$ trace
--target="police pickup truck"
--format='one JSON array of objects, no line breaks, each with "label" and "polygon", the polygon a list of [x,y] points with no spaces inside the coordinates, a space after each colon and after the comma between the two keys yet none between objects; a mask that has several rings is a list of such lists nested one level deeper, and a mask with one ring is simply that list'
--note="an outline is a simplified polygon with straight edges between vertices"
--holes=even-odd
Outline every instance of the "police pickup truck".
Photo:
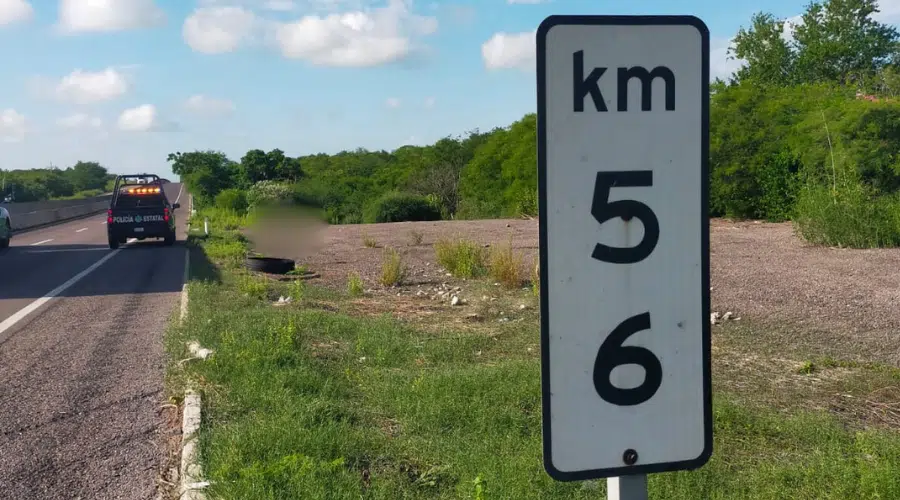
[{"label": "police pickup truck", "polygon": [[165,194],[162,180],[154,174],[118,175],[107,215],[108,244],[111,249],[116,249],[130,238],[141,240],[148,238],[162,238],[166,245],[173,245],[176,239],[175,219],[173,212],[181,205],[170,203]]}]

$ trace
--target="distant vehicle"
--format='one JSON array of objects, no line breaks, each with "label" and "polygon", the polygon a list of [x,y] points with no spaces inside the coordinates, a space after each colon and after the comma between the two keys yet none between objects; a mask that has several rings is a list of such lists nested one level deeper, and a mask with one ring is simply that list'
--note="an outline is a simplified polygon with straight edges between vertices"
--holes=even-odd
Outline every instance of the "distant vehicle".
[{"label": "distant vehicle", "polygon": [[110,248],[115,249],[126,242],[129,237],[143,240],[147,238],[162,238],[167,246],[173,245],[176,239],[174,210],[181,207],[178,203],[171,204],[166,196],[161,179],[155,174],[118,175],[107,215],[108,244]]},{"label": "distant vehicle", "polygon": [[0,206],[0,248],[8,248],[10,244],[12,236],[12,229],[10,217],[8,210]]}]

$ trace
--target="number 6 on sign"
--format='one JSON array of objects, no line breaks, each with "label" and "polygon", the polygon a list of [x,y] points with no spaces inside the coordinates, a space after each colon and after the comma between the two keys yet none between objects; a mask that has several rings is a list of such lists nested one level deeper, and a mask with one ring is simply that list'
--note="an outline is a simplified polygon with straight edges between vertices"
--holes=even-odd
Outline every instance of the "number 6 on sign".
[{"label": "number 6 on sign", "polygon": [[[648,349],[635,346],[622,346],[622,343],[635,333],[651,328],[650,313],[646,312],[632,317],[619,324],[606,339],[599,349],[593,368],[593,383],[598,395],[604,400],[612,404],[623,406],[639,405],[651,399],[660,387],[662,382],[662,367],[658,358]],[[640,365],[645,371],[644,381],[637,387],[629,389],[622,389],[614,386],[609,379],[614,368],[627,364]]]}]

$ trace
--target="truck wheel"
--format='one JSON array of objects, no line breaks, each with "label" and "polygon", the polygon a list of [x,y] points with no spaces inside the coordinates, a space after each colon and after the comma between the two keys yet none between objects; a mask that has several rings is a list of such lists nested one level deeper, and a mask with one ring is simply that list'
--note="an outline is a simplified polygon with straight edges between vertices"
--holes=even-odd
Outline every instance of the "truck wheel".
[{"label": "truck wheel", "polygon": [[176,235],[174,231],[170,231],[164,238],[164,244],[167,246],[173,246],[176,240]]},{"label": "truck wheel", "polygon": [[119,240],[116,238],[110,235],[108,239],[109,248],[114,250],[119,248]]}]

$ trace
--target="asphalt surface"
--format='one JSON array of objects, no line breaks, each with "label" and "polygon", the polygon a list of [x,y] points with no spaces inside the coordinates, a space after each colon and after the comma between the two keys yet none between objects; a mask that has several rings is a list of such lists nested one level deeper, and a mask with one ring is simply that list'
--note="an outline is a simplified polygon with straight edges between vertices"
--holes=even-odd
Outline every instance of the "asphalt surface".
[{"label": "asphalt surface", "polygon": [[[184,222],[188,215],[187,196],[182,197],[183,208],[175,211],[179,241],[170,248],[151,240],[130,243],[115,251],[108,249],[104,214],[13,236],[13,246],[0,254],[0,499],[150,499],[156,496],[157,477],[166,459],[161,437],[164,364],[163,334],[180,301],[185,259]],[[167,184],[166,193],[174,202],[181,185]]]}]

